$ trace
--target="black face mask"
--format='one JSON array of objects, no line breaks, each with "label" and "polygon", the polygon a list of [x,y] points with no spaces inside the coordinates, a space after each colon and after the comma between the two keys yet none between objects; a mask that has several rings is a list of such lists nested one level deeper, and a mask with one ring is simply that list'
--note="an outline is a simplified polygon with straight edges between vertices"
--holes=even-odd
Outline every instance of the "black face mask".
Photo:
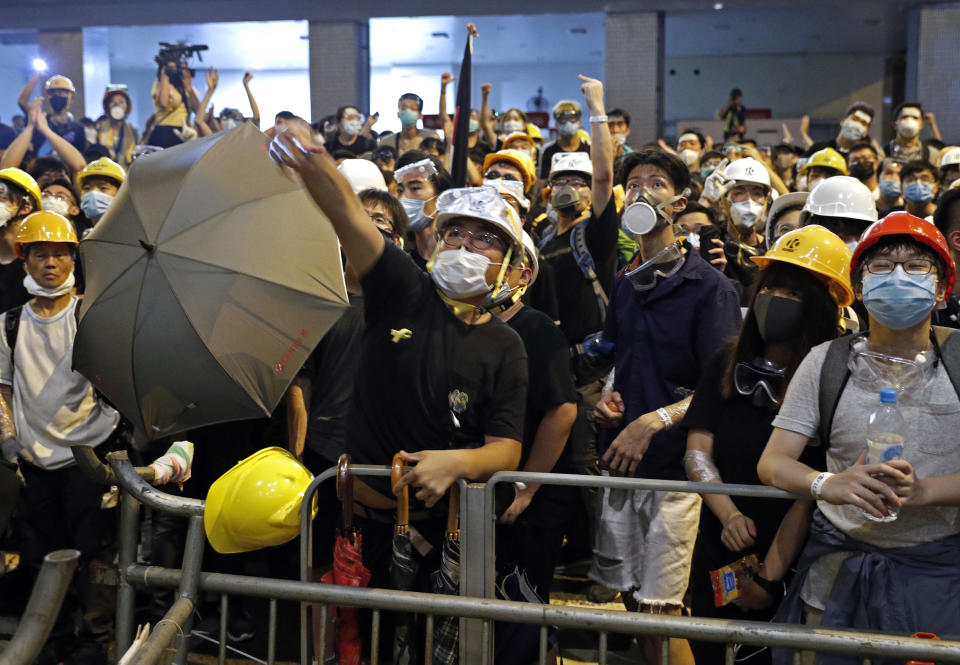
[{"label": "black face mask", "polygon": [[849,167],[849,171],[851,176],[861,181],[866,180],[873,176],[875,172],[875,164],[872,162],[852,162]]},{"label": "black face mask", "polygon": [[52,109],[57,113],[61,112],[67,107],[68,98],[63,96],[58,95],[54,95],[49,98],[49,102]]},{"label": "black face mask", "polygon": [[761,293],[757,295],[753,308],[761,337],[766,344],[775,344],[785,342],[795,338],[802,320],[803,308],[802,302],[788,298]]}]

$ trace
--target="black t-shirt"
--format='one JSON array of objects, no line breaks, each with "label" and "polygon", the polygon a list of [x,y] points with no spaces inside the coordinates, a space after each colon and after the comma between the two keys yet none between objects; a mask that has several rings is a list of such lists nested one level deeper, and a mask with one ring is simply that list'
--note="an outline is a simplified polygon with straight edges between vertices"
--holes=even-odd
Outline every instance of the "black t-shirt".
[{"label": "black t-shirt", "polygon": [[[495,318],[481,325],[468,325],[454,316],[438,295],[430,276],[420,271],[403,251],[389,244],[375,264],[362,278],[365,326],[353,401],[348,415],[347,448],[356,463],[390,464],[395,453],[401,450],[475,448],[483,445],[486,435],[522,441],[527,384],[527,362],[522,341],[512,329]],[[389,481],[370,478],[370,484],[389,495]]]},{"label": "black t-shirt", "polygon": [[18,135],[17,131],[13,128],[3,123],[0,123],[0,149],[6,149]]},{"label": "black t-shirt", "polygon": [[[550,265],[554,271],[560,325],[570,345],[580,343],[588,335],[602,329],[604,323],[593,287],[578,265],[571,248],[571,229],[566,232],[549,240],[541,249],[542,262]],[[619,221],[613,196],[598,218],[594,211],[586,222],[585,238],[588,249],[596,265],[596,274],[605,293],[609,295],[616,269],[617,253],[617,241]]]},{"label": "black t-shirt", "polygon": [[324,336],[298,372],[298,377],[307,378],[311,383],[311,395],[306,436],[306,446],[333,464],[345,449],[345,428],[348,409],[352,396],[361,351],[364,326],[363,297],[350,294],[350,305]]},{"label": "black t-shirt", "polygon": [[[769,408],[753,406],[752,398],[737,394],[725,400],[720,391],[728,358],[734,347],[728,344],[719,350],[707,364],[698,384],[692,401],[683,421],[683,428],[709,430],[713,435],[713,460],[724,483],[762,485],[757,473],[757,464],[773,430],[772,422],[777,412]],[[754,545],[740,552],[732,552],[723,545],[720,538],[723,526],[710,509],[705,506],[701,511],[697,558],[700,568],[694,575],[701,575],[705,569],[715,570],[753,552],[762,560],[768,549],[784,516],[793,502],[786,500],[736,496],[732,497],[739,511],[754,521],[758,532]],[[802,461],[815,468],[825,468],[825,461],[820,447],[808,446],[801,457]],[[701,589],[704,579],[699,579]]]},{"label": "black t-shirt", "polygon": [[[559,152],[565,152],[556,140],[547,144],[543,149],[541,153],[539,167],[539,177],[542,179],[548,179],[551,168],[553,155]],[[590,153],[590,145],[581,139],[578,149],[570,152],[579,152]]]},{"label": "black t-shirt", "polygon": [[353,143],[348,145],[340,142],[338,132],[326,141],[325,146],[326,150],[331,154],[335,153],[338,150],[345,150],[350,152],[357,156],[373,150],[377,143],[372,139],[362,135],[358,135]]},{"label": "black t-shirt", "polygon": [[22,259],[16,259],[8,264],[0,264],[0,312],[4,312],[15,307],[23,305],[31,299],[23,285],[23,281],[26,275]]},{"label": "black t-shirt", "polygon": [[[576,402],[577,394],[570,368],[568,345],[563,334],[547,315],[530,307],[523,307],[506,322],[515,330],[523,342],[527,353],[529,382],[527,397],[521,467],[525,464],[542,419],[548,410],[567,402]],[[554,470],[558,471],[567,457],[566,452],[558,462]]]}]

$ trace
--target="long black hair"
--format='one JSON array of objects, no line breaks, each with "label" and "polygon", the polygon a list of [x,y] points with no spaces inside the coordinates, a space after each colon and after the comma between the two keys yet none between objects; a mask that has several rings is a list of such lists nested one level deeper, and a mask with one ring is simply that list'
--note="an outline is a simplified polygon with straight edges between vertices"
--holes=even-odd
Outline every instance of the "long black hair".
[{"label": "long black hair", "polygon": [[839,332],[840,309],[830,293],[827,285],[808,270],[788,263],[774,261],[759,273],[750,292],[749,307],[738,336],[732,340],[732,348],[722,381],[721,394],[727,400],[736,394],[733,377],[736,365],[741,362],[750,362],[764,355],[766,344],[761,336],[754,309],[756,297],[763,288],[784,288],[797,292],[802,302],[802,317],[797,336],[791,341],[791,353],[785,369],[785,379],[778,400],[782,402],[788,384],[800,363],[812,347],[836,337]]}]

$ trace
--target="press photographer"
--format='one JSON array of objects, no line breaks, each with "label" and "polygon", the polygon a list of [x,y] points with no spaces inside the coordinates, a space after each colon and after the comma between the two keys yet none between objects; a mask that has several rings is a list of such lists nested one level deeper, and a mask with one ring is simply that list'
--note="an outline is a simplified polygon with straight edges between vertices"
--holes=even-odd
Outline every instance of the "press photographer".
[{"label": "press photographer", "polygon": [[190,65],[190,60],[195,53],[202,62],[199,52],[209,49],[207,45],[172,44],[161,41],[161,49],[155,59],[158,65],[157,79],[153,84],[151,92],[155,113],[149,131],[145,132],[146,144],[167,148],[195,137],[195,131],[189,124],[190,114],[204,108],[207,100],[216,84],[215,80],[211,83],[211,79],[217,75],[211,70],[207,75],[208,92],[203,105],[198,100],[198,94],[192,82],[196,72]]}]

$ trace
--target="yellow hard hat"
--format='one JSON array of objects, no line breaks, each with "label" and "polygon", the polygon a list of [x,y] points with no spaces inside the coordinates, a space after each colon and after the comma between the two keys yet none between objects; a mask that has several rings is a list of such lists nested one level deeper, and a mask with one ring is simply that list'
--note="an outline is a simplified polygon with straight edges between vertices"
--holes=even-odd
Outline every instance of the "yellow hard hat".
[{"label": "yellow hard hat", "polygon": [[833,148],[827,147],[814,153],[803,167],[804,174],[812,167],[817,166],[835,169],[845,176],[849,174],[846,161],[842,155]]},{"label": "yellow hard hat", "polygon": [[771,250],[762,256],[750,258],[762,269],[766,268],[770,263],[776,261],[793,264],[808,270],[826,283],[832,296],[840,307],[848,306],[854,301],[854,295],[850,281],[850,263],[852,254],[841,238],[821,225],[809,225],[789,232],[779,238]]},{"label": "yellow hard hat", "polygon": [[77,185],[78,189],[82,189],[84,180],[89,177],[95,176],[112,178],[117,181],[118,185],[123,183],[125,179],[125,170],[117,163],[106,157],[102,157],[86,165],[87,166],[76,176]]},{"label": "yellow hard hat", "polygon": [[[300,532],[300,509],[304,493],[314,476],[287,449],[271,447],[259,451],[239,462],[211,485],[206,498],[204,513],[204,528],[211,546],[219,553],[237,553],[283,544],[295,538]],[[314,496],[313,515],[317,512],[316,496]]]},{"label": "yellow hard hat", "polygon": [[49,211],[39,211],[30,214],[20,222],[14,244],[14,251],[19,258],[25,258],[24,246],[35,242],[50,242],[78,244],[78,239],[73,224],[66,218],[60,214]]},{"label": "yellow hard hat", "polygon": [[4,180],[12,183],[25,191],[33,200],[33,209],[36,211],[41,209],[41,192],[36,180],[26,172],[17,168],[10,167],[8,168],[0,169],[0,180]]},{"label": "yellow hard hat", "polygon": [[528,191],[536,181],[535,165],[529,155],[514,149],[504,149],[493,153],[488,153],[484,160],[483,168],[484,174],[492,164],[499,162],[507,162],[517,167],[521,172],[523,180],[524,193]]},{"label": "yellow hard hat", "polygon": [[532,123],[527,123],[526,129],[528,136],[536,141],[542,141],[542,133],[539,127]]},{"label": "yellow hard hat", "polygon": [[67,77],[59,74],[51,77],[44,83],[44,91],[47,92],[51,90],[65,90],[72,93],[76,93],[76,90],[72,81]]}]

